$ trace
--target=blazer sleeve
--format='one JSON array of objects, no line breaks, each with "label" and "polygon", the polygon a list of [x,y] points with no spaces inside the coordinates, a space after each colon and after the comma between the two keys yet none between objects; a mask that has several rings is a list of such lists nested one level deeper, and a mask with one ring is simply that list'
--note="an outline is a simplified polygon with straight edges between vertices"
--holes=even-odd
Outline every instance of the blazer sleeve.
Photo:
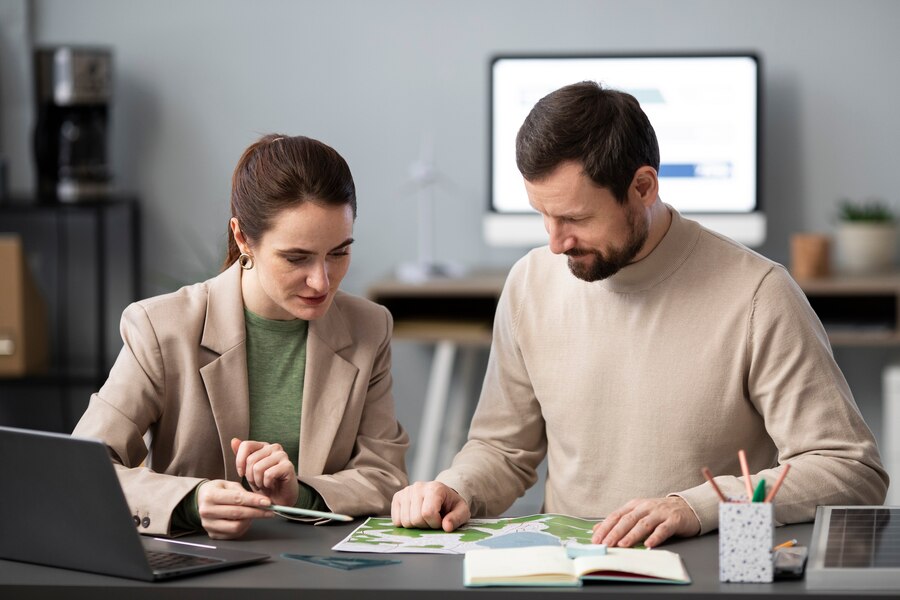
[{"label": "blazer sleeve", "polygon": [[140,533],[170,535],[172,513],[181,500],[205,479],[160,474],[142,465],[149,452],[143,436],[160,418],[163,410],[165,394],[165,367],[160,345],[151,322],[143,306],[135,302],[123,312],[120,329],[124,344],[107,380],[98,392],[92,395],[87,409],[73,431],[73,435],[100,439],[107,445],[125,495]]},{"label": "blazer sleeve", "polygon": [[377,515],[389,514],[393,495],[408,484],[405,463],[405,454],[409,444],[409,437],[396,418],[395,407],[392,391],[391,360],[391,334],[393,327],[391,315],[385,308],[379,306],[384,322],[383,334],[375,352],[361,416],[351,457],[342,470],[330,474],[299,477],[300,481],[314,488],[323,498],[330,509],[335,512],[356,515],[372,514]]}]

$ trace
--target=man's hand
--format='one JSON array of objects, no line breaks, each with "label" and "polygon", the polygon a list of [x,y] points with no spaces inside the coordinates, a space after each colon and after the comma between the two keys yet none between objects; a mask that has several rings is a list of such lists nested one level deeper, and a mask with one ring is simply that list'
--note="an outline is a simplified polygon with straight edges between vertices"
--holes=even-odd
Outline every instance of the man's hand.
[{"label": "man's hand", "polygon": [[280,445],[256,441],[242,441],[233,437],[231,445],[236,457],[236,468],[239,475],[246,478],[251,490],[268,496],[274,504],[293,506],[299,496],[299,483],[295,469],[287,454]]},{"label": "man's hand", "polygon": [[197,494],[198,505],[202,526],[212,539],[233,539],[241,537],[247,530],[255,518],[270,518],[275,514],[257,507],[270,506],[271,502],[266,496],[246,491],[239,483],[220,480],[212,480],[202,483],[199,487]]},{"label": "man's hand", "polygon": [[442,529],[447,532],[451,532],[468,521],[470,517],[470,510],[465,500],[453,489],[439,482],[417,482],[398,492],[393,497],[391,513],[393,525],[408,528],[421,528]]},{"label": "man's hand", "polygon": [[592,543],[610,546],[630,547],[642,542],[649,548],[655,548],[671,536],[688,537],[698,535],[700,531],[700,524],[694,512],[684,500],[677,496],[662,498],[631,500],[621,508],[613,512],[593,528]]}]

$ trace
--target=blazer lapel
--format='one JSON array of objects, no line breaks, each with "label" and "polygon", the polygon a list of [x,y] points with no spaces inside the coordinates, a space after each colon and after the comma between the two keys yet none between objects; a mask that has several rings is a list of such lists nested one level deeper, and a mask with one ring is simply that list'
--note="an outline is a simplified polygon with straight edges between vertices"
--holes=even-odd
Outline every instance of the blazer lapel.
[{"label": "blazer lapel", "polygon": [[230,442],[234,436],[245,441],[249,433],[249,389],[245,348],[246,338],[240,280],[240,266],[236,263],[209,283],[206,320],[200,345],[215,354],[213,359],[200,370],[218,431],[226,480],[239,481]]},{"label": "blazer lapel", "polygon": [[352,337],[346,320],[335,302],[326,315],[316,321],[311,321],[307,341],[307,358],[301,419],[299,476],[322,474],[359,370],[356,366],[339,355],[338,351],[352,345]]}]

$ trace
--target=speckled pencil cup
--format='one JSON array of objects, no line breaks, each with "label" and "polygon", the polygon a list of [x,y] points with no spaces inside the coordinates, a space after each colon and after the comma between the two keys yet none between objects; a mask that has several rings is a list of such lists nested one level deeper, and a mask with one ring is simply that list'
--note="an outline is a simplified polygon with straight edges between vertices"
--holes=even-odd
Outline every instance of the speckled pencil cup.
[{"label": "speckled pencil cup", "polygon": [[721,582],[753,582],[764,583],[773,581],[773,503],[756,502],[719,503],[719,578]]}]

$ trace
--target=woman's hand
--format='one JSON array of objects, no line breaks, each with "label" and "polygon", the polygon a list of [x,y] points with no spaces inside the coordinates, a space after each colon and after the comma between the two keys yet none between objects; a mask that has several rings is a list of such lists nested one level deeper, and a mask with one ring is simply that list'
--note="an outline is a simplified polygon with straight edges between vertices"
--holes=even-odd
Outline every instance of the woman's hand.
[{"label": "woman's hand", "polygon": [[233,437],[231,445],[236,457],[236,468],[239,475],[246,478],[251,490],[265,495],[275,504],[293,506],[297,500],[299,493],[299,484],[295,469],[287,454],[280,445],[254,441],[242,441]]},{"label": "woman's hand", "polygon": [[233,539],[241,537],[247,530],[255,518],[270,518],[275,514],[257,507],[271,506],[271,500],[264,495],[246,491],[239,483],[222,480],[212,480],[202,483],[199,487],[197,493],[198,506],[202,525],[211,539]]}]

